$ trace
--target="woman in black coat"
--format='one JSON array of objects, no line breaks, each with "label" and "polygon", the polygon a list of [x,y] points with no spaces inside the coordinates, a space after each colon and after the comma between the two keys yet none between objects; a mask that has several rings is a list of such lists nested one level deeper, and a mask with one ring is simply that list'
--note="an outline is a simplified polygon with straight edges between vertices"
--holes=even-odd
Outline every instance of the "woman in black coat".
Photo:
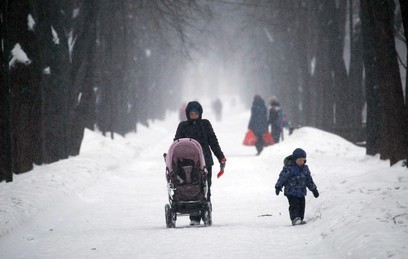
[{"label": "woman in black coat", "polygon": [[258,155],[262,152],[264,145],[263,138],[263,134],[268,130],[268,126],[267,109],[265,103],[265,102],[259,95],[255,95],[254,98],[251,109],[251,115],[250,120],[248,125],[248,129],[252,130],[257,138],[257,141],[255,145],[256,146],[257,154]]},{"label": "woman in black coat", "polygon": [[[199,142],[203,150],[206,166],[208,173],[208,178],[207,176],[208,184],[208,201],[210,201],[211,193],[210,189],[212,181],[211,182],[213,160],[211,150],[217,158],[220,164],[224,164],[222,165],[225,166],[226,159],[221,149],[211,124],[209,120],[202,118],[203,109],[200,103],[196,101],[192,101],[187,104],[185,111],[186,113],[187,120],[179,123],[175,136],[174,140],[182,138],[190,138],[194,139]],[[201,216],[195,217],[190,216],[191,221],[191,225],[195,225],[199,224]]]}]

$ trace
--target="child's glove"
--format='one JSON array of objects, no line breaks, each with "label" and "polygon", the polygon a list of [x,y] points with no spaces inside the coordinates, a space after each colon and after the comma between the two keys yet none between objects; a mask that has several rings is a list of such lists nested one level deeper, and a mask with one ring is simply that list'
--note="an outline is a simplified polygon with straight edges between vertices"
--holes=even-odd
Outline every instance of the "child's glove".
[{"label": "child's glove", "polygon": [[317,189],[317,188],[313,190],[312,191],[312,192],[315,198],[318,198],[319,197],[319,193]]},{"label": "child's glove", "polygon": [[275,187],[275,192],[277,196],[278,196],[281,191],[281,188]]}]

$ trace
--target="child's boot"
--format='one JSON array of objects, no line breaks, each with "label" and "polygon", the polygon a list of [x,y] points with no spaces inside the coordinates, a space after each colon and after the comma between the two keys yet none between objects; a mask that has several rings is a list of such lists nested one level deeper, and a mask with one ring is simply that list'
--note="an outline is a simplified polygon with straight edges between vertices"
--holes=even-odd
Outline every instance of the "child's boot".
[{"label": "child's boot", "polygon": [[296,226],[294,225],[300,225],[301,223],[302,222],[300,217],[296,217],[293,221],[292,219],[292,225]]}]

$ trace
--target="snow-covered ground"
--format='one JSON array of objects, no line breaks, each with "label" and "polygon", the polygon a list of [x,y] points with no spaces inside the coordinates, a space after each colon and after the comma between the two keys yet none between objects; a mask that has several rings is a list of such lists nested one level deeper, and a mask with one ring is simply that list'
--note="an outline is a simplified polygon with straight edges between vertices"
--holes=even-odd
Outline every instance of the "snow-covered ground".
[{"label": "snow-covered ground", "polygon": [[[382,161],[377,157],[366,156],[364,148],[358,147],[335,135],[312,128],[305,127],[295,131],[293,135],[286,134],[283,142],[266,148],[260,156],[255,156],[255,148],[241,145],[247,127],[249,111],[238,105],[225,101],[222,122],[216,122],[208,103],[203,102],[205,118],[210,119],[228,161],[225,174],[219,179],[214,178],[212,190],[213,212],[213,227],[190,227],[188,217],[179,217],[173,230],[165,227],[164,206],[168,202],[165,176],[165,164],[162,156],[171,144],[178,122],[178,115],[170,112],[165,121],[152,121],[149,128],[139,125],[137,134],[130,134],[124,138],[116,136],[114,141],[90,130],[86,132],[80,156],[47,165],[37,166],[32,172],[14,176],[14,181],[10,183],[0,182],[0,259],[30,258],[259,258],[408,258],[408,170],[399,163],[391,168],[388,161]],[[316,199],[310,193],[306,198],[306,225],[293,227],[289,219],[287,199],[283,195],[275,196],[274,187],[283,164],[283,159],[299,146],[308,153],[307,162],[321,196]],[[217,171],[219,166],[215,165],[213,171]]]}]

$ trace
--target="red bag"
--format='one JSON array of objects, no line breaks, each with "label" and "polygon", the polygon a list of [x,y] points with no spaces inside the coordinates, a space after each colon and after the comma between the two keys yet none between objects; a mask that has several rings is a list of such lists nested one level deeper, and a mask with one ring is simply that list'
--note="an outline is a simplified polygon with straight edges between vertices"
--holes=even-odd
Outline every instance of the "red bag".
[{"label": "red bag", "polygon": [[268,131],[266,131],[263,135],[264,146],[267,146],[275,144],[275,142],[270,132]]},{"label": "red bag", "polygon": [[255,135],[252,130],[248,130],[245,136],[243,141],[243,145],[250,146],[254,146],[257,140],[256,136]]}]

